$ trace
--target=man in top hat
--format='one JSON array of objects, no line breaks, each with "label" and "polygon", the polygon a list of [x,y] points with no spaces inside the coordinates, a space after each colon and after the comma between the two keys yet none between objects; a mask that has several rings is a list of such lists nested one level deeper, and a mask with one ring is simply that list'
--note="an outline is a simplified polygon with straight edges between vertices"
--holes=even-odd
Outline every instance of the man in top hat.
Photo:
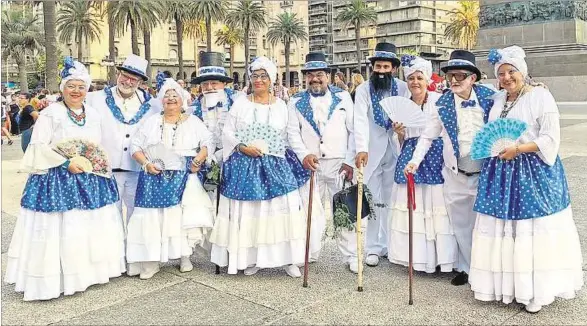
[{"label": "man in top hat", "polygon": [[471,159],[470,152],[472,142],[475,135],[487,121],[490,110],[494,102],[491,97],[495,92],[484,85],[476,84],[481,78],[481,73],[475,64],[475,57],[471,52],[463,50],[455,50],[451,54],[448,64],[441,69],[446,75],[446,79],[450,84],[450,88],[436,103],[437,111],[434,111],[414,151],[412,159],[404,171],[410,173],[417,173],[418,166],[426,154],[434,139],[442,135],[445,144],[452,144],[443,148],[444,170],[443,168],[445,202],[459,249],[457,270],[459,274],[451,281],[452,285],[462,285],[467,283],[471,257],[472,234],[476,217],[473,207],[476,198],[479,173],[481,169],[481,161],[475,161]]},{"label": "man in top hat", "polygon": [[232,78],[228,77],[224,66],[225,54],[217,52],[200,52],[199,57],[200,66],[197,77],[191,80],[191,84],[200,85],[201,94],[192,104],[190,108],[196,116],[202,120],[214,137],[210,146],[218,163],[221,164],[223,160],[222,153],[222,131],[227,114],[235,100],[241,93],[236,92],[225,84],[233,82]]},{"label": "man in top hat", "polygon": [[122,217],[122,202],[126,208],[126,218],[122,218],[125,226],[133,212],[139,172],[141,168],[131,156],[130,151],[131,139],[150,115],[158,113],[158,109],[151,107],[150,94],[138,86],[149,79],[146,74],[147,60],[133,54],[127,57],[122,65],[117,67],[118,72],[116,86],[106,87],[100,91],[89,93],[86,100],[88,104],[94,108],[101,114],[103,121],[102,125],[105,129],[102,134],[103,138],[102,144],[107,152],[114,175],[116,179],[121,200],[118,205]]},{"label": "man in top hat", "polygon": [[395,96],[410,96],[406,83],[392,76],[400,65],[400,61],[396,54],[396,46],[390,43],[383,42],[377,44],[373,56],[369,58],[373,68],[370,80],[357,87],[355,97],[355,138],[357,154],[355,160],[356,166],[364,165],[364,181],[372,194],[375,205],[375,218],[368,221],[366,240],[366,265],[371,266],[377,266],[379,262],[379,257],[387,255],[387,221],[390,210],[391,191],[394,180],[394,172],[400,149],[393,140],[393,134],[392,123],[383,110],[379,102],[386,97]]},{"label": "man in top hat", "polygon": [[[332,202],[333,195],[342,189],[342,177],[352,181],[353,173],[352,167],[355,151],[353,129],[353,103],[348,92],[330,85],[330,71],[324,53],[309,53],[306,57],[306,62],[302,71],[305,74],[307,89],[294,95],[289,103],[288,137],[290,145],[306,169],[316,171],[317,186],[323,202]],[[343,230],[337,240],[339,248],[344,256],[345,263],[349,264],[351,271],[358,273],[355,232]],[[326,225],[326,220],[313,220],[311,234],[311,259],[316,260],[321,250],[321,241]],[[326,198],[326,190],[330,194]]]}]

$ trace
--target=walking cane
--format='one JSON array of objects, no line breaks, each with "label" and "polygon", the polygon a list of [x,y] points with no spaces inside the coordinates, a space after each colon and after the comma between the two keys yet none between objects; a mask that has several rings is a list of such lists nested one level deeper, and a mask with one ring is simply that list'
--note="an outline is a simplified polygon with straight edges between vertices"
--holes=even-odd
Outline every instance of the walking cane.
[{"label": "walking cane", "polygon": [[305,252],[304,271],[303,283],[303,287],[308,287],[309,262],[310,241],[311,229],[311,220],[312,210],[313,194],[315,171],[311,171],[310,183],[309,198],[307,218],[306,246]]},{"label": "walking cane", "polygon": [[363,189],[363,163],[361,162],[357,176],[358,195],[357,202],[357,219],[356,223],[357,245],[358,269],[358,286],[357,291],[362,293],[363,289],[363,247],[361,222],[362,218]]},{"label": "walking cane", "polygon": [[415,198],[415,182],[414,177],[412,173],[408,173],[407,178],[407,202],[409,217],[408,225],[409,239],[409,261],[408,268],[409,290],[409,305],[413,304],[412,294],[413,274],[413,210],[416,209]]},{"label": "walking cane", "polygon": [[[220,184],[222,180],[222,174],[220,174],[220,178],[218,186],[216,188],[216,215],[218,215],[220,198]],[[220,274],[220,267],[219,265],[215,265],[215,274]]]}]

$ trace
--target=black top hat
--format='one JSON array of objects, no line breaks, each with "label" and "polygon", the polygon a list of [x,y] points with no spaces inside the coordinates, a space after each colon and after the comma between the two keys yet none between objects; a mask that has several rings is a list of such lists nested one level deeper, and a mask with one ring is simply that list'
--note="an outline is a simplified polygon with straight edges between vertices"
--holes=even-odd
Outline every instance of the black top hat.
[{"label": "black top hat", "polygon": [[217,52],[199,52],[199,62],[200,66],[198,70],[198,76],[192,79],[191,84],[199,84],[205,81],[212,80],[216,80],[229,83],[233,81],[232,78],[228,77],[224,68],[225,54]]},{"label": "black top hat", "polygon": [[320,52],[311,52],[306,55],[306,61],[303,68],[300,70],[304,73],[311,71],[324,71],[327,73],[331,73],[331,69],[329,68],[327,63],[325,54]]},{"label": "black top hat", "polygon": [[475,55],[469,51],[463,50],[454,50],[451,54],[447,66],[440,68],[445,74],[450,70],[466,70],[475,73],[477,77],[477,81],[481,79],[481,74],[480,70],[476,66]]},{"label": "black top hat", "polygon": [[376,45],[373,56],[369,57],[369,59],[373,65],[377,61],[391,61],[394,67],[398,67],[400,64],[400,60],[396,54],[396,47],[394,44],[386,42],[381,42]]}]

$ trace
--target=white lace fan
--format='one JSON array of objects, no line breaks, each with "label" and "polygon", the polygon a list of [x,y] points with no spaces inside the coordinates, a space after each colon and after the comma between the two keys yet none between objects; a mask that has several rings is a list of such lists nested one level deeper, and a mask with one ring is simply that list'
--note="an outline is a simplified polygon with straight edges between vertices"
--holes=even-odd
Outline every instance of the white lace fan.
[{"label": "white lace fan", "polygon": [[399,96],[392,96],[384,99],[380,101],[380,104],[389,117],[393,122],[402,123],[405,127],[416,128],[421,128],[425,127],[427,119],[426,114],[422,111],[420,106],[415,103],[411,100],[407,98]]},{"label": "white lace fan", "polygon": [[152,145],[143,150],[143,152],[146,156],[158,169],[163,171],[168,170],[185,170],[185,161],[182,157],[166,147],[161,143],[154,145]]}]

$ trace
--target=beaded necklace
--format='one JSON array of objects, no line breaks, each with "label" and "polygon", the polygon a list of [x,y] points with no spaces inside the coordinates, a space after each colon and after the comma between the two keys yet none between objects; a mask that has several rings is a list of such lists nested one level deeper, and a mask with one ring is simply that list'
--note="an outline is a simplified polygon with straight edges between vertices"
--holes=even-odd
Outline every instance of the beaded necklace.
[{"label": "beaded necklace", "polygon": [[[179,125],[182,120],[183,114],[180,114],[180,115],[174,124],[172,128],[173,132],[172,137],[172,143],[170,147],[175,148],[176,141],[177,137],[177,130]],[[165,138],[166,140],[165,131],[165,118],[166,117],[162,116],[162,122],[160,126],[161,132],[161,140],[164,145],[165,143]]]},{"label": "beaded necklace", "polygon": [[[426,91],[425,97],[422,104],[420,106],[422,111],[424,110],[424,106],[427,102],[428,98],[428,94]],[[410,100],[414,101],[412,96],[411,98],[410,96]]]},{"label": "beaded necklace", "polygon": [[[268,113],[267,119],[265,124],[269,124],[269,121],[271,121],[271,116],[272,112],[271,108],[272,96],[270,93],[269,95],[268,104],[267,102],[269,112]],[[254,94],[251,95],[251,100],[254,105],[254,123],[258,123],[257,114],[257,107]],[[259,103],[259,104],[264,105],[263,103]]]},{"label": "beaded necklace", "polygon": [[[521,97],[525,94],[526,90],[526,86],[523,86],[521,90],[519,91],[517,96],[515,100],[511,102],[508,102],[507,102],[507,97],[502,111],[500,115],[500,118],[506,118],[509,113],[517,103]],[[508,104],[508,103],[509,103],[509,107]]]},{"label": "beaded necklace", "polygon": [[82,111],[79,115],[74,112],[66,103],[64,100],[63,103],[67,110],[67,114],[69,119],[75,124],[80,127],[85,125],[86,121],[85,107],[82,103]]}]

